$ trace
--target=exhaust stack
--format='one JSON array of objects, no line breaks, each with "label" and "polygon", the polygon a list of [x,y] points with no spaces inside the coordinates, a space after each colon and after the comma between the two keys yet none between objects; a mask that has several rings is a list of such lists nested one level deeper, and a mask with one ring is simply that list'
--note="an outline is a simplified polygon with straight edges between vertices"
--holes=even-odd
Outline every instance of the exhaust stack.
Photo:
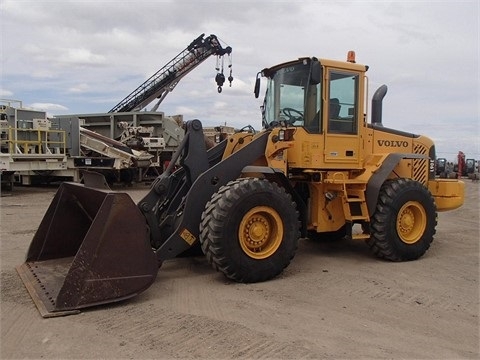
[{"label": "exhaust stack", "polygon": [[372,124],[378,125],[382,126],[382,105],[383,99],[385,96],[387,92],[388,88],[386,85],[382,85],[377,89],[372,98],[372,111],[371,120]]}]

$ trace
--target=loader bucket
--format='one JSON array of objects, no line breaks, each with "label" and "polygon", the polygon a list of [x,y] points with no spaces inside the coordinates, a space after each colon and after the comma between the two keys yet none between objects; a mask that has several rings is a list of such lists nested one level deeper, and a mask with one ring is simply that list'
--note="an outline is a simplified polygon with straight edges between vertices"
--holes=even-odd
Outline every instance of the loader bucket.
[{"label": "loader bucket", "polygon": [[30,245],[25,263],[17,267],[18,273],[43,317],[61,316],[79,312],[81,308],[118,301],[132,297],[148,288],[155,280],[158,269],[158,261],[150,245],[148,228],[144,217],[136,205],[127,194],[107,190],[90,188],[80,184],[70,183],[62,183],[59,188],[46,213]]}]

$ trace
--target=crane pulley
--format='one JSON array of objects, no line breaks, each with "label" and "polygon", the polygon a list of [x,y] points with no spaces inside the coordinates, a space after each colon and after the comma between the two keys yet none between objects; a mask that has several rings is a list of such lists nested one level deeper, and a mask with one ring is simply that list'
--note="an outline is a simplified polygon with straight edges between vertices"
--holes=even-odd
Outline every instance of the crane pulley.
[{"label": "crane pulley", "polygon": [[[217,56],[217,62],[216,66],[217,74],[215,78],[218,87],[217,89],[218,93],[222,93],[222,87],[225,81],[224,68],[224,57],[222,56]],[[231,85],[233,80],[232,71],[232,66],[231,53],[228,54],[229,62],[228,67],[230,71],[228,79],[231,88]]]}]

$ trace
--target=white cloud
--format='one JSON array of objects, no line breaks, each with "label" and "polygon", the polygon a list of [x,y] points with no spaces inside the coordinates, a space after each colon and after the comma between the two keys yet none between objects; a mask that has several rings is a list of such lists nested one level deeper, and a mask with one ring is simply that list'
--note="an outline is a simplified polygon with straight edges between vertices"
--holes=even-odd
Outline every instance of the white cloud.
[{"label": "white cloud", "polygon": [[69,92],[72,93],[84,93],[90,90],[90,86],[88,84],[84,83],[79,83],[81,84],[76,84],[68,89]]},{"label": "white cloud", "polygon": [[106,63],[106,59],[105,56],[91,53],[91,50],[83,48],[72,48],[66,49],[59,50],[60,55],[56,62],[63,63],[70,66],[72,64],[77,65],[101,65]]},{"label": "white cloud", "polygon": [[0,89],[0,97],[4,98],[13,96],[13,92],[5,89]]},{"label": "white cloud", "polygon": [[218,110],[222,110],[227,108],[228,106],[228,104],[226,102],[222,101],[215,101],[213,107],[214,109]]},{"label": "white cloud", "polygon": [[64,106],[59,104],[49,103],[33,103],[28,106],[29,107],[38,110],[45,111],[50,113],[54,113],[59,114],[57,113],[68,111],[68,108]]},{"label": "white cloud", "polygon": [[176,107],[174,114],[182,114],[187,117],[192,116],[196,114],[196,111],[193,109],[186,106],[180,106]]}]

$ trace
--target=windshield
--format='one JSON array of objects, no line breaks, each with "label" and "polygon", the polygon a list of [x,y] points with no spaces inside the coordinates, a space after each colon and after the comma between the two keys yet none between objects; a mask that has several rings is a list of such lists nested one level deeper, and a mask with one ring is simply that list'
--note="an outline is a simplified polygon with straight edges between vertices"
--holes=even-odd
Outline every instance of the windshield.
[{"label": "windshield", "polygon": [[[268,80],[268,84],[263,107],[264,113],[264,124],[266,127],[278,124],[289,126],[305,126],[305,119],[313,118],[319,110],[320,98],[320,85],[308,85],[310,80],[310,61],[303,60],[302,62],[288,64],[281,68],[277,69]],[[306,96],[313,97],[306,109]]]}]

